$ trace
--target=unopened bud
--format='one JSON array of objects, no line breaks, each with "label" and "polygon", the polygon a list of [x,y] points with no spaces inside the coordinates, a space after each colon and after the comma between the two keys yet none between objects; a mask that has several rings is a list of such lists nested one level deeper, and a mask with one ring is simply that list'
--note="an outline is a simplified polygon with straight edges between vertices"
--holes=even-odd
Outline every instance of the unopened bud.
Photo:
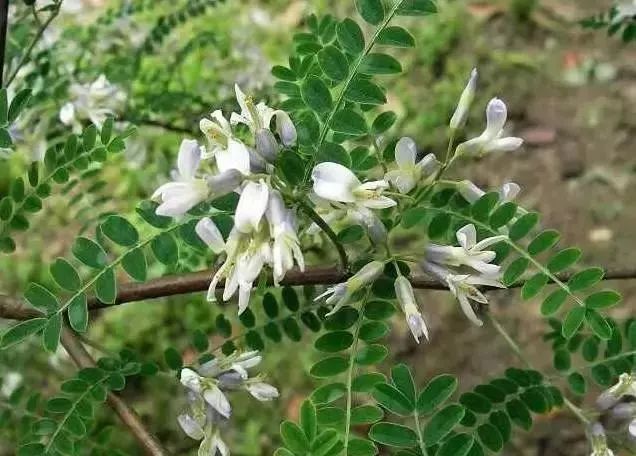
[{"label": "unopened bud", "polygon": [[263,158],[269,162],[274,162],[278,154],[279,150],[279,146],[272,132],[265,128],[261,128],[256,132],[255,137],[256,150],[259,155]]},{"label": "unopened bud", "polygon": [[407,323],[412,334],[418,343],[423,335],[427,340],[429,339],[428,330],[424,320],[418,308],[411,283],[405,276],[400,276],[394,281],[394,286],[397,299],[405,314]]},{"label": "unopened bud", "polygon": [[457,184],[457,190],[466,201],[470,203],[473,203],[480,199],[485,193],[485,192],[478,187],[472,182],[467,180],[463,180]]},{"label": "unopened bud", "polygon": [[282,142],[286,146],[291,146],[295,144],[297,139],[297,134],[296,129],[291,119],[288,114],[283,111],[279,110],[274,113],[276,120],[276,130]]},{"label": "unopened bud", "polygon": [[365,286],[372,284],[382,273],[384,269],[384,262],[375,260],[369,263],[364,266],[353,276],[347,281],[347,290],[350,294]]},{"label": "unopened bud", "polygon": [[240,185],[244,177],[241,172],[235,169],[230,169],[219,174],[207,177],[206,181],[211,193],[212,198],[220,197],[233,191]]},{"label": "unopened bud", "polygon": [[465,125],[468,116],[469,110],[474,98],[476,87],[478,74],[476,69],[473,69],[469,80],[464,90],[461,95],[456,109],[450,121],[450,128],[454,130],[461,128]]}]

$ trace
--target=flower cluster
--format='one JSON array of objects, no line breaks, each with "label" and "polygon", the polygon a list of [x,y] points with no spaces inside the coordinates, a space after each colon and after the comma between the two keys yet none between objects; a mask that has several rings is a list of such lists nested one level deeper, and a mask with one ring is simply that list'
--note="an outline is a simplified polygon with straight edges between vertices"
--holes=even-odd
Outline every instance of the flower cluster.
[{"label": "flower cluster", "polygon": [[222,439],[220,433],[221,429],[231,416],[231,405],[225,393],[240,390],[246,390],[255,398],[260,401],[268,401],[278,397],[278,390],[273,386],[263,382],[261,376],[250,377],[248,371],[258,365],[261,361],[261,356],[256,352],[247,352],[242,354],[235,353],[223,359],[216,358],[203,364],[196,370],[189,368],[182,369],[180,376],[180,381],[187,391],[187,398],[188,404],[187,411],[178,416],[177,420],[180,426],[189,437],[201,441],[199,454],[214,455],[218,452],[223,456],[229,455],[229,449]]},{"label": "flower cluster", "polygon": [[450,290],[457,298],[463,311],[470,320],[477,325],[481,326],[482,322],[477,316],[469,300],[483,304],[487,303],[486,297],[479,291],[478,286],[488,286],[502,288],[500,266],[492,263],[496,256],[494,251],[485,249],[506,239],[505,234],[486,238],[478,242],[475,225],[469,224],[458,230],[456,236],[459,246],[438,245],[431,243],[426,247],[425,258],[421,265],[425,271],[441,282],[447,284]]},{"label": "flower cluster", "polygon": [[620,375],[618,383],[600,394],[596,402],[596,408],[602,415],[603,424],[599,422],[593,424],[590,430],[590,439],[592,447],[592,456],[614,456],[612,450],[608,448],[605,429],[609,427],[614,435],[625,435],[632,443],[636,443],[636,374],[624,373]]},{"label": "flower cluster", "polygon": [[[272,266],[275,285],[279,283],[295,264],[304,271],[304,260],[298,239],[295,212],[285,206],[282,194],[273,185],[273,164],[281,148],[293,146],[296,141],[296,130],[290,118],[284,111],[274,110],[262,102],[257,104],[236,86],[236,97],[242,112],[232,113],[229,122],[219,110],[213,112],[210,117],[201,120],[200,127],[208,141],[207,146],[200,146],[196,140],[183,140],[179,151],[176,171],[173,175],[173,181],[159,187],[152,197],[161,202],[156,211],[160,215],[176,217],[181,216],[198,204],[234,192],[241,194],[234,215],[234,225],[226,241],[211,218],[204,218],[196,225],[196,233],[217,254],[225,252],[226,260],[215,274],[209,287],[208,300],[214,301],[216,286],[221,280],[225,281],[223,300],[227,301],[239,291],[239,314],[246,309],[254,282],[265,265]],[[249,143],[239,139],[234,129],[239,123],[248,127],[251,137]],[[204,161],[212,171],[203,173],[198,170]]]},{"label": "flower cluster", "polygon": [[79,133],[82,128],[81,120],[89,120],[97,126],[101,126],[107,118],[122,109],[126,99],[126,94],[116,85],[109,82],[105,75],[101,75],[94,81],[88,84],[72,83],[69,89],[71,100],[62,107],[59,114],[60,119],[64,124],[72,127],[74,132]]}]

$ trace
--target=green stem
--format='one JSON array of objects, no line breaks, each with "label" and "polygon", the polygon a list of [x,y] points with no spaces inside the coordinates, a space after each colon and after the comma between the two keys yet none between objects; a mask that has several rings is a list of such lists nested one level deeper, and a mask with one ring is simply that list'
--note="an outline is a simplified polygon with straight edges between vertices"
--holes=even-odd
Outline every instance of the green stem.
[{"label": "green stem", "polygon": [[[344,96],[353,80],[358,73],[358,70],[363,60],[369,53],[372,49],[381,32],[386,28],[397,12],[404,0],[398,0],[391,8],[383,21],[378,27],[372,37],[366,45],[363,51],[352,66],[348,76],[345,81],[322,127],[316,147],[319,151],[322,145],[325,140],[330,128],[330,123],[344,101]],[[303,179],[303,186],[306,184],[316,159],[312,157],[309,161],[309,163]]]},{"label": "green stem", "polygon": [[[489,313],[488,318],[494,328],[502,337],[517,356],[529,369],[536,370],[523,352],[521,348],[494,316]],[[590,424],[590,420],[585,415],[582,410],[566,398],[564,396],[564,403],[577,418],[586,426]]]},{"label": "green stem", "polygon": [[349,271],[349,263],[347,255],[343,245],[339,240],[336,234],[315,210],[303,199],[298,199],[297,202],[303,210],[314,223],[316,223],[329,238],[336,248],[339,256],[342,270],[346,272]]},{"label": "green stem", "polygon": [[428,456],[428,453],[426,449],[426,446],[424,441],[422,432],[421,427],[419,422],[419,418],[417,410],[413,413],[418,440],[419,447],[421,452],[423,456]]},{"label": "green stem", "polygon": [[63,0],[60,0],[59,3],[53,4],[55,5],[46,21],[42,23],[33,39],[26,49],[19,62],[11,75],[7,80],[5,87],[9,86],[15,78],[22,67],[27,63],[34,48],[42,37],[45,31],[59,13]]},{"label": "green stem", "polygon": [[351,424],[352,394],[352,387],[355,358],[359,341],[359,334],[363,319],[364,310],[370,295],[370,290],[366,295],[360,310],[360,315],[355,327],[353,335],[353,344],[350,350],[350,356],[346,382],[346,412],[345,419],[344,448],[344,455],[347,455],[348,446]]}]

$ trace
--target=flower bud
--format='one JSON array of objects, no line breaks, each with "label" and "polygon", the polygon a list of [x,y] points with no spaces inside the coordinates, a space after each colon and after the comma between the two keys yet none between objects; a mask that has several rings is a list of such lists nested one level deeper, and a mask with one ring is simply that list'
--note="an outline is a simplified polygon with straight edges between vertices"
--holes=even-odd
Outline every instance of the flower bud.
[{"label": "flower bud", "polygon": [[297,139],[297,133],[294,125],[291,119],[287,113],[283,111],[279,110],[274,113],[276,120],[276,130],[282,142],[286,146],[291,146],[295,144]]},{"label": "flower bud", "polygon": [[273,386],[263,382],[259,382],[257,383],[248,384],[246,388],[253,397],[260,401],[268,401],[277,398],[279,394],[278,390]]},{"label": "flower bud", "polygon": [[207,177],[207,184],[210,190],[212,198],[220,197],[233,191],[240,185],[244,177],[241,172],[235,169],[230,169],[219,174]]},{"label": "flower bud", "polygon": [[464,90],[461,95],[456,109],[450,121],[450,128],[454,130],[461,128],[465,125],[468,116],[469,110],[474,98],[476,87],[478,74],[476,69],[473,69],[469,80]]},{"label": "flower bud", "polygon": [[485,192],[478,187],[472,182],[467,180],[463,180],[457,184],[457,190],[466,201],[470,203],[473,203],[480,199],[485,193]]},{"label": "flower bud", "polygon": [[363,287],[372,284],[382,273],[384,269],[384,262],[375,260],[369,263],[364,266],[353,276],[347,281],[347,291],[349,294],[353,293]]},{"label": "flower bud", "polygon": [[429,336],[425,321],[419,311],[411,283],[405,276],[399,276],[394,283],[395,291],[398,302],[405,314],[407,323],[412,334],[418,343],[423,335],[428,341]]},{"label": "flower bud", "polygon": [[225,250],[225,243],[222,235],[215,223],[210,218],[206,217],[198,222],[195,227],[195,231],[199,238],[216,254],[218,254]]},{"label": "flower bud", "polygon": [[261,128],[256,132],[255,137],[256,150],[259,155],[263,158],[269,162],[274,162],[276,158],[279,151],[279,146],[273,134],[269,129]]}]

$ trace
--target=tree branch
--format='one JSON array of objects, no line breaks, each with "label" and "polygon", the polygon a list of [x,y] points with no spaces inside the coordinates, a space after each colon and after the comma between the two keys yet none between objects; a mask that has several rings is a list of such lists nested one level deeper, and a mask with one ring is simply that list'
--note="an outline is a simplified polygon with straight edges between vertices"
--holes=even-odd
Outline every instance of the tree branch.
[{"label": "tree branch", "polygon": [[9,0],[0,0],[0,88],[3,82],[3,77],[5,66],[5,60],[7,39],[8,19],[8,6]]},{"label": "tree branch", "polygon": [[[167,276],[155,279],[142,283],[125,283],[120,286],[115,303],[111,305],[103,304],[93,296],[88,298],[88,306],[90,310],[102,309],[127,303],[204,291],[208,289],[214,270],[204,271]],[[293,286],[308,285],[328,285],[345,282],[351,275],[335,267],[327,268],[315,267],[302,272],[295,270],[289,271],[281,284]],[[0,318],[22,320],[43,316],[39,311],[26,306],[22,299],[6,296],[0,296]],[[415,275],[410,278],[413,287],[418,289],[441,290],[447,290],[446,286],[423,275]],[[636,268],[607,271],[603,280],[629,280],[636,279]],[[567,282],[574,273],[563,273],[555,275],[560,281]],[[518,282],[507,289],[520,288],[524,282]],[[490,292],[506,289],[494,288],[485,288],[482,290]],[[222,280],[218,286],[219,290],[225,286]],[[271,276],[268,280],[268,285],[274,285]]]},{"label": "tree branch", "polygon": [[[107,397],[107,403],[115,412],[123,423],[133,435],[140,445],[144,448],[144,452],[151,456],[166,456],[167,454],[157,439],[147,431],[136,412],[132,409],[122,400],[120,396],[110,391]],[[61,337],[61,343],[75,363],[79,368],[94,367],[96,363],[81,342],[70,329],[64,327]]]}]

